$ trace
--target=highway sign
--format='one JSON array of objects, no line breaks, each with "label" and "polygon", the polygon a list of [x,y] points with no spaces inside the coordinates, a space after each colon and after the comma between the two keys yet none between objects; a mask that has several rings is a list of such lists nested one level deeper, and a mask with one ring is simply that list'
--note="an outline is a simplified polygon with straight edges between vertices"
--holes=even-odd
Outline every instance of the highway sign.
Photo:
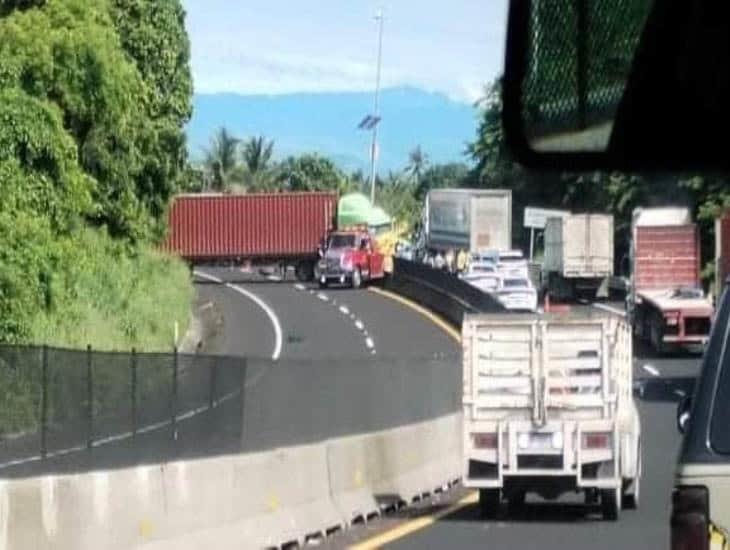
[{"label": "highway sign", "polygon": [[565,217],[571,214],[570,212],[561,210],[547,209],[528,207],[526,207],[524,213],[524,220],[523,224],[525,228],[540,229],[544,229],[548,218],[553,217]]}]

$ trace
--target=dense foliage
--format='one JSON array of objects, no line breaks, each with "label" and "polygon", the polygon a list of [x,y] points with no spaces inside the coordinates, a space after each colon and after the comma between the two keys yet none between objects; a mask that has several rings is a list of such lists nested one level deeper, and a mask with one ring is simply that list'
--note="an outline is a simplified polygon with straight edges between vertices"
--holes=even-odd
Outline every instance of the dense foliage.
[{"label": "dense foliage", "polygon": [[[190,115],[191,78],[188,64],[189,50],[180,3],[176,0],[160,2],[111,0],[46,0],[0,2],[0,293],[0,341],[22,342],[36,340],[82,345],[126,347],[133,345],[169,346],[172,320],[186,321],[191,297],[189,282],[180,267],[147,251],[170,196],[178,189],[185,164],[183,125]],[[176,285],[175,295],[162,296],[169,301],[141,311],[142,305],[172,282]]]}]

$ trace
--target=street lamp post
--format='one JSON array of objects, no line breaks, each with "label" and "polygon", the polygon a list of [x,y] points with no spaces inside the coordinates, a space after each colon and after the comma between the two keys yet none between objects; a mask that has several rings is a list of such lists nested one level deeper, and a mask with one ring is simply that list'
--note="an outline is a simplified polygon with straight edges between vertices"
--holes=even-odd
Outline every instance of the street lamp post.
[{"label": "street lamp post", "polygon": [[374,111],[373,115],[375,122],[372,127],[372,141],[370,155],[371,164],[370,169],[370,187],[371,203],[375,204],[375,191],[377,144],[379,113],[379,97],[381,77],[383,30],[384,17],[382,9],[379,9],[374,19],[378,22],[378,49],[374,106]]}]

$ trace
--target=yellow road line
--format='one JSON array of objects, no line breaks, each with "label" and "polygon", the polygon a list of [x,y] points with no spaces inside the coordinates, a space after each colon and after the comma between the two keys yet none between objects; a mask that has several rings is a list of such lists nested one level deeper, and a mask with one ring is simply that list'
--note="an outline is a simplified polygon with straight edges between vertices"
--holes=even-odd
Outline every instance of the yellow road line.
[{"label": "yellow road line", "polygon": [[431,515],[415,519],[369,539],[361,543],[350,546],[350,550],[373,550],[381,548],[385,545],[407,536],[432,525],[443,517],[450,515],[466,507],[478,503],[478,492],[472,492],[451,506]]},{"label": "yellow road line", "polygon": [[398,302],[419,313],[435,324],[457,342],[461,344],[461,334],[451,325],[443,319],[426,308],[412,301],[397,294],[375,287],[368,287],[370,291]]}]

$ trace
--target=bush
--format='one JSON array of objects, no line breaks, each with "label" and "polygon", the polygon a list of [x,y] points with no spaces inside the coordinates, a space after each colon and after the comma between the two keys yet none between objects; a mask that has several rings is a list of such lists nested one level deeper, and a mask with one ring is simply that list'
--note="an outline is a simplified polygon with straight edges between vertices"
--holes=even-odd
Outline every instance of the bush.
[{"label": "bush", "polygon": [[187,327],[193,295],[193,289],[187,268],[181,261],[163,255],[144,245],[129,245],[111,239],[103,230],[85,229],[73,237],[62,240],[57,245],[53,260],[54,268],[49,287],[49,307],[34,319],[31,338],[34,342],[66,347],[83,348],[90,344],[94,349],[119,350],[170,351],[173,345],[174,323],[179,322],[181,335]]}]

